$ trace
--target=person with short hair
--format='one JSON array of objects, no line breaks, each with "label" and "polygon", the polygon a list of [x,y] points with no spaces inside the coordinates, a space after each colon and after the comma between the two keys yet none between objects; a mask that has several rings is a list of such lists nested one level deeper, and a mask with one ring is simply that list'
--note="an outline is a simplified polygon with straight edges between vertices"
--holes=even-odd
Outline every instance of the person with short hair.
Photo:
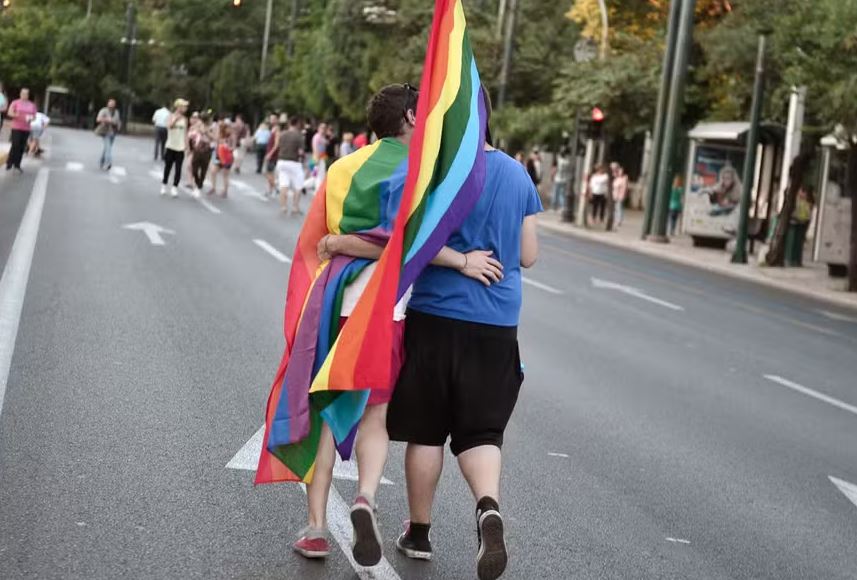
[{"label": "person with short hair", "polygon": [[571,178],[571,161],[569,157],[570,153],[568,146],[563,146],[557,154],[554,159],[552,167],[553,191],[553,209],[557,211],[564,209]]},{"label": "person with short hair", "polygon": [[629,179],[622,166],[617,162],[612,162],[610,166],[612,178],[611,193],[614,204],[614,227],[617,228],[621,226],[624,218],[624,205],[627,198],[629,183]]},{"label": "person with short hair", "polygon": [[[514,410],[524,375],[518,348],[517,331],[522,299],[522,269],[534,266],[538,253],[536,214],[543,211],[538,192],[524,168],[517,161],[490,145],[490,132],[486,134],[486,181],[475,207],[446,244],[461,253],[482,247],[500,263],[502,274],[486,286],[442,268],[430,266],[416,279],[407,312],[405,335],[406,358],[389,407],[387,426],[391,440],[407,442],[405,462],[410,521],[395,545],[409,558],[430,559],[433,551],[429,537],[433,499],[443,466],[444,447],[447,440],[475,500],[478,544],[477,571],[480,580],[493,580],[504,572],[508,558],[504,536],[504,522],[500,512],[501,451],[506,427]],[[490,100],[484,91],[485,108],[490,121]]]},{"label": "person with short hair", "polygon": [[162,106],[153,113],[152,120],[155,130],[155,144],[154,157],[155,161],[163,160],[165,151],[165,146],[168,135],[168,129],[167,125],[171,114],[168,106]]},{"label": "person with short hair", "polygon": [[263,169],[268,142],[271,136],[271,129],[268,124],[264,119],[259,125],[253,137],[256,157],[256,173],[261,174]]},{"label": "person with short hair", "polygon": [[30,99],[30,92],[28,88],[21,88],[19,98],[11,102],[8,108],[8,116],[11,120],[11,146],[6,163],[6,170],[15,169],[22,173],[21,164],[26,149],[30,133],[30,125],[37,113],[37,107]]},{"label": "person with short hair", "polygon": [[172,198],[178,198],[178,186],[180,182],[183,163],[188,146],[188,134],[189,122],[186,115],[189,104],[187,100],[179,98],[174,101],[174,109],[168,121],[168,137],[166,142],[164,159],[165,164],[160,195],[164,197],[168,193],[167,186],[171,172],[174,168],[173,185],[169,191]]},{"label": "person with short hair", "polygon": [[217,194],[217,176],[222,174],[223,180],[223,190],[220,196],[224,198],[228,197],[228,193],[230,173],[234,163],[234,151],[232,147],[232,129],[230,125],[225,122],[221,122],[219,126],[212,172],[212,187],[208,195]]},{"label": "person with short hair", "polygon": [[266,148],[266,152],[264,158],[265,165],[264,172],[267,184],[265,195],[266,198],[276,195],[276,167],[278,159],[279,151],[277,147],[280,128],[279,118],[277,114],[273,113],[269,116],[269,125],[271,129],[271,133]]},{"label": "person with short hair", "polygon": [[278,185],[280,193],[280,204],[281,212],[286,214],[290,217],[294,214],[302,215],[300,204],[300,195],[305,179],[304,169],[301,160],[304,153],[303,148],[304,138],[300,128],[301,122],[297,117],[293,117],[288,120],[288,127],[282,127],[277,136],[278,161],[276,167],[278,178]]},{"label": "person with short hair", "polygon": [[195,122],[192,118],[191,128],[189,131],[188,139],[190,155],[190,163],[193,186],[192,194],[195,198],[199,198],[204,187],[205,180],[208,169],[211,162],[211,142],[209,136],[209,128],[210,118],[208,114],[204,113],[198,117]]},{"label": "person with short hair", "polygon": [[112,150],[116,135],[121,125],[121,120],[115,99],[109,98],[106,105],[99,111],[96,118],[96,134],[102,138],[103,145],[102,152],[100,159],[100,168],[104,170],[110,170],[112,166]]},{"label": "person with short hair", "polygon": [[233,171],[237,174],[241,174],[241,169],[248,145],[249,130],[242,116],[239,112],[235,116],[230,128],[230,145],[233,151],[234,160],[233,163]]}]

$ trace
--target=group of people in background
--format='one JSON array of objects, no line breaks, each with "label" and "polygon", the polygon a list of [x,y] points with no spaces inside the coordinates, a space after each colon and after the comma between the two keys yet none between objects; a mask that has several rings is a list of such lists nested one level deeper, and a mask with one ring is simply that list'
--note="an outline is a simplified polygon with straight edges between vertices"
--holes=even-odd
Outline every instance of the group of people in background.
[{"label": "group of people in background", "polygon": [[11,146],[6,161],[6,170],[22,171],[21,164],[26,153],[34,157],[40,157],[42,153],[41,139],[50,122],[49,117],[39,110],[37,103],[30,99],[30,92],[28,88],[21,88],[18,98],[9,102],[1,83],[0,85],[0,130],[3,126],[3,120],[7,118],[10,122],[10,138]]}]

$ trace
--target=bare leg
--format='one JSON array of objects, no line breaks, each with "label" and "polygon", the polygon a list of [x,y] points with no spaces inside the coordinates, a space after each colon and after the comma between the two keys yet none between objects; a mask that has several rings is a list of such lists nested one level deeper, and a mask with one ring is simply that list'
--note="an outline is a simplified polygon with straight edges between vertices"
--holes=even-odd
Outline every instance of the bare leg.
[{"label": "bare leg", "polygon": [[410,517],[411,522],[427,524],[431,522],[432,505],[437,485],[441,475],[443,466],[443,446],[428,446],[413,444],[408,444],[405,459],[405,466]]},{"label": "bare leg", "polygon": [[386,428],[386,420],[387,404],[367,406],[359,427],[356,443],[356,450],[359,480],[358,493],[371,501],[374,501],[387,458],[389,445],[389,438]]},{"label": "bare leg", "polygon": [[295,213],[299,214],[301,213],[300,204],[300,192],[294,189],[290,189],[289,193],[292,199],[292,208]]},{"label": "bare leg", "polygon": [[335,459],[335,446],[332,434],[326,422],[322,428],[312,482],[307,486],[308,522],[312,529],[326,529],[326,512]]},{"label": "bare leg", "polygon": [[284,187],[281,187],[279,191],[279,198],[280,208],[281,212],[286,213],[288,209],[287,206],[287,194],[288,190]]},{"label": "bare leg", "polygon": [[208,195],[216,193],[217,185],[217,176],[219,172],[219,169],[217,165],[212,163],[210,169],[210,178],[212,186],[210,190]]},{"label": "bare leg", "polygon": [[223,194],[222,194],[224,198],[228,196],[229,183],[230,171],[229,169],[225,169],[223,173],[223,177],[224,185]]},{"label": "bare leg", "polygon": [[502,461],[500,449],[493,445],[482,445],[465,451],[458,456],[458,461],[461,471],[469,486],[475,499],[478,500],[484,497],[490,497],[499,502],[499,486]]}]

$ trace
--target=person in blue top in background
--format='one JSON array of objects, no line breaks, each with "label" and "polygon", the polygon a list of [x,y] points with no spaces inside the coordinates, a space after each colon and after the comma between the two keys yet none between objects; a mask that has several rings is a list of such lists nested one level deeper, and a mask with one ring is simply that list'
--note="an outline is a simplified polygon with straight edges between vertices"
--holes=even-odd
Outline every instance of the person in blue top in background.
[{"label": "person in blue top in background", "polygon": [[[442,469],[444,445],[447,439],[476,501],[478,541],[477,572],[480,580],[493,580],[504,572],[508,558],[499,506],[501,451],[504,431],[514,409],[523,378],[517,339],[517,329],[522,297],[521,268],[529,268],[536,262],[538,251],[536,215],[544,210],[532,180],[520,163],[486,143],[487,167],[486,183],[475,208],[446,245],[464,255],[461,271],[468,269],[467,261],[492,256],[497,262],[497,268],[485,272],[478,281],[450,270],[430,265],[415,282],[408,308],[405,335],[406,360],[388,410],[387,425],[391,440],[408,442],[405,462],[410,518],[407,529],[397,540],[397,548],[410,558],[431,559],[432,551],[429,536],[433,498]],[[487,111],[492,110],[485,90]]]}]

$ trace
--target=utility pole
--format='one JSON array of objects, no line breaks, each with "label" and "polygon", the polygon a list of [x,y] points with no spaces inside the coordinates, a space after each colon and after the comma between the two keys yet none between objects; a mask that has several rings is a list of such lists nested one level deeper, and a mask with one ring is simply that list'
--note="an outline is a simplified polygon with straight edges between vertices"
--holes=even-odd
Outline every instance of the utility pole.
[{"label": "utility pole", "polygon": [[508,0],[499,0],[498,13],[496,27],[496,38],[498,41],[502,38],[503,32],[503,25],[505,21],[505,16],[507,5]]},{"label": "utility pole", "polygon": [[93,0],[88,0],[87,6],[86,19],[90,18],[92,12]]},{"label": "utility pole", "polygon": [[123,125],[126,132],[131,119],[132,113],[133,89],[131,85],[131,81],[133,66],[133,62],[136,39],[136,7],[133,0],[129,0],[127,5],[126,14],[126,34],[124,40],[126,44],[126,55],[125,78],[126,96],[124,105],[125,121]]},{"label": "utility pole", "polygon": [[607,56],[609,48],[609,20],[608,11],[606,5],[606,0],[598,0],[599,7],[601,15],[601,22],[602,28],[601,33],[600,60],[605,60]]},{"label": "utility pole", "polygon": [[508,14],[506,20],[506,30],[504,44],[503,57],[497,103],[497,108],[500,109],[504,104],[506,99],[507,87],[513,47],[513,39],[515,27],[518,0],[508,0]]},{"label": "utility pole", "polygon": [[260,69],[260,81],[263,81],[266,73],[266,68],[268,53],[268,48],[272,15],[272,10],[273,0],[267,0],[266,11],[266,16],[262,47]]},{"label": "utility pole", "polygon": [[751,114],[750,127],[747,137],[745,159],[743,171],[743,188],[740,206],[739,221],[735,248],[732,258],[732,263],[744,264],[748,262],[747,253],[747,244],[749,213],[752,191],[755,181],[756,152],[758,144],[759,126],[764,96],[764,84],[767,30],[759,34],[757,60]]},{"label": "utility pole", "polygon": [[294,32],[299,12],[299,0],[292,0],[290,20],[289,21],[287,45],[287,55],[290,60],[293,57],[294,49]]},{"label": "utility pole", "polygon": [[682,0],[681,14],[676,43],[676,56],[673,64],[671,85],[664,124],[663,136],[656,183],[656,192],[652,232],[647,238],[652,241],[666,243],[670,240],[666,234],[666,223],[673,176],[673,166],[684,98],[685,77],[687,72],[694,20],[696,0]]},{"label": "utility pole", "polygon": [[670,83],[676,50],[676,45],[682,0],[671,0],[666,41],[666,46],[659,91],[652,139],[652,147],[646,186],[646,192],[644,200],[644,219],[642,236],[643,240],[651,233],[652,219],[656,195],[657,181],[662,149],[666,112],[670,91]]}]

